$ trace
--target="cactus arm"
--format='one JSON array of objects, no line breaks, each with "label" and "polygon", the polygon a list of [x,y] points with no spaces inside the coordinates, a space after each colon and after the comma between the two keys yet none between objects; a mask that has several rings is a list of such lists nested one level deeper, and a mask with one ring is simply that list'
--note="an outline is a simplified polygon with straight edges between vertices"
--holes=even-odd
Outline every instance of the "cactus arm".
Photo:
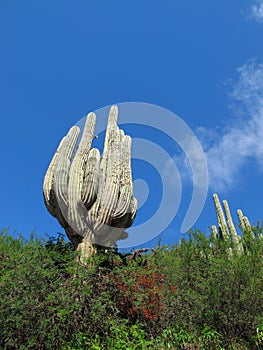
[{"label": "cactus arm", "polygon": [[118,107],[116,106],[112,106],[110,109],[108,121],[107,126],[104,143],[103,155],[107,154],[107,151],[109,146],[112,142],[112,138],[111,133],[112,129],[115,129],[117,125],[118,117]]},{"label": "cactus arm", "polygon": [[62,146],[61,153],[60,151],[58,162],[55,173],[55,189],[57,200],[61,205],[63,210],[67,207],[68,191],[68,183],[70,164],[73,154],[79,135],[80,131],[78,127],[74,126],[70,130],[65,138],[65,140]]},{"label": "cactus arm", "polygon": [[122,160],[121,158],[120,169],[121,173],[120,194],[117,207],[116,208],[113,215],[113,219],[116,220],[121,219],[121,217],[125,215],[129,209],[129,205],[132,197],[133,190],[133,186],[131,172],[131,165],[130,161],[131,155],[131,138],[128,136],[123,136],[121,144],[122,144],[121,148]]},{"label": "cactus arm", "polygon": [[45,176],[44,178],[43,187],[43,193],[45,205],[52,216],[55,216],[56,212],[56,209],[57,205],[55,196],[53,188],[54,186],[54,175],[57,165],[60,152],[65,139],[65,137],[63,137],[51,161]]},{"label": "cactus arm", "polygon": [[215,205],[217,218],[218,222],[218,226],[223,239],[223,240],[228,241],[229,239],[229,233],[226,222],[225,218],[220,202],[217,194],[213,194],[214,203]]},{"label": "cactus arm", "polygon": [[[243,214],[242,210],[238,209],[237,212],[241,228],[241,229],[243,233],[243,235],[247,233],[252,233],[252,230],[251,225],[248,218],[245,216]],[[253,234],[252,236],[254,237]]]},{"label": "cactus arm", "polygon": [[104,185],[100,185],[100,189],[96,203],[95,209],[96,221],[94,227],[95,230],[100,231],[103,225],[111,225],[111,213],[117,204],[119,188],[119,176],[117,172],[117,165],[119,161],[120,154],[119,145],[118,129],[117,126],[113,126],[110,131],[107,130],[106,134],[109,134],[109,144],[104,153],[105,167],[102,171],[106,169],[105,176],[101,179],[101,183],[105,183]]},{"label": "cactus arm", "polygon": [[86,120],[82,137],[78,147],[71,164],[69,174],[69,182],[68,186],[69,196],[70,200],[73,200],[75,196],[79,196],[82,190],[84,174],[84,172],[88,158],[89,153],[91,148],[92,141],[94,136],[95,125],[96,121],[96,117],[94,113],[89,113]]},{"label": "cactus arm", "polygon": [[120,194],[116,208],[113,213],[112,218],[114,220],[119,220],[127,213],[129,209],[129,205],[131,198],[132,194],[131,196],[130,186],[126,185],[121,188]]},{"label": "cactus arm", "polygon": [[[101,157],[99,173],[99,181],[97,197],[96,201],[92,207],[89,214],[89,221],[93,223],[95,229],[100,231],[102,227],[105,222],[105,215],[107,211],[108,213],[107,207],[111,194],[112,196],[116,186],[110,187],[110,182],[109,177],[112,177],[112,168],[111,163],[110,154],[110,150],[115,142],[115,146],[118,140],[117,141],[118,126],[117,128],[118,110],[117,106],[112,106],[110,109],[108,121],[105,135],[103,152]],[[105,202],[105,193],[107,195],[107,199]],[[114,158],[117,155],[113,155]],[[116,160],[115,165],[116,167]]]},{"label": "cactus arm", "polygon": [[245,227],[247,232],[252,232],[251,227],[251,225],[247,216],[244,216],[243,219],[244,219]]},{"label": "cactus arm", "polygon": [[87,225],[85,218],[86,208],[84,204],[81,200],[81,196],[83,185],[83,181],[85,169],[92,142],[94,135],[95,125],[96,121],[96,117],[94,113],[91,113],[87,116],[81,140],[78,147],[71,164],[69,171],[69,176],[67,189],[68,195],[68,219],[71,225],[78,231],[80,235],[84,237],[86,233]]},{"label": "cactus arm", "polygon": [[110,216],[110,214],[115,208],[117,204],[119,192],[120,182],[120,175],[118,171],[119,170],[118,166],[120,162],[120,142],[119,131],[117,127],[113,127],[112,130],[108,152],[108,165],[107,163],[108,174],[106,182],[101,200],[101,206],[98,218],[99,222],[105,223],[109,220],[106,219]]},{"label": "cactus arm", "polygon": [[85,205],[87,209],[90,209],[97,197],[99,174],[100,154],[98,149],[94,148],[89,152],[88,160],[86,166],[86,170],[84,171],[83,186],[81,195],[81,199]]},{"label": "cactus arm", "polygon": [[127,228],[131,226],[134,221],[137,211],[138,206],[138,202],[136,198],[132,198],[129,209],[128,213],[126,215],[126,219],[124,223],[123,224],[124,227]]},{"label": "cactus arm", "polygon": [[44,200],[48,210],[55,217],[60,211],[58,208],[57,199],[57,192],[61,195],[61,199],[63,200],[64,205],[66,205],[66,192],[68,172],[69,165],[79,133],[79,128],[73,126],[69,131],[67,135],[62,139],[54,156],[52,159],[44,178],[43,188]]},{"label": "cactus arm", "polygon": [[237,234],[233,221],[228,203],[226,200],[223,200],[223,204],[227,220],[227,222],[231,238],[232,239],[233,249],[239,253],[240,253],[243,251],[243,247],[241,241],[240,243],[240,238]]},{"label": "cactus arm", "polygon": [[212,225],[212,236],[215,241],[218,239],[218,233],[217,229],[215,225]]},{"label": "cactus arm", "polygon": [[123,217],[118,218],[115,220],[113,220],[112,225],[116,227],[120,227],[127,228],[131,226],[134,221],[136,215],[138,204],[137,199],[133,197],[130,203],[127,213],[121,216]]},{"label": "cactus arm", "polygon": [[241,209],[238,209],[237,211],[238,217],[240,224],[242,232],[245,232],[245,224],[243,219],[244,217],[243,213]]},{"label": "cactus arm", "polygon": [[227,221],[228,227],[229,227],[229,231],[231,235],[231,238],[235,237],[237,234],[236,229],[235,229],[233,221],[230,210],[227,200],[223,200],[223,205]]}]

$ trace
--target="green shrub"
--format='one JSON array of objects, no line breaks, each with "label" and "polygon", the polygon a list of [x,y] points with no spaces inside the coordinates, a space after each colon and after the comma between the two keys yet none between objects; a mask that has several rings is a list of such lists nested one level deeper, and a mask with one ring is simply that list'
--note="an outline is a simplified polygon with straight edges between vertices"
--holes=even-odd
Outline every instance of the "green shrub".
[{"label": "green shrub", "polygon": [[156,349],[256,349],[262,348],[263,290],[263,239],[250,240],[248,249],[241,255],[227,253],[227,246],[222,243],[216,245],[200,231],[193,231],[189,236],[173,247],[159,247],[155,254],[147,254],[135,261],[121,258],[112,251],[105,254],[101,252],[87,267],[74,262],[74,253],[69,243],[65,241],[62,236],[44,242],[33,237],[25,242],[21,237],[13,238],[4,231],[0,236],[0,349],[7,349]]}]

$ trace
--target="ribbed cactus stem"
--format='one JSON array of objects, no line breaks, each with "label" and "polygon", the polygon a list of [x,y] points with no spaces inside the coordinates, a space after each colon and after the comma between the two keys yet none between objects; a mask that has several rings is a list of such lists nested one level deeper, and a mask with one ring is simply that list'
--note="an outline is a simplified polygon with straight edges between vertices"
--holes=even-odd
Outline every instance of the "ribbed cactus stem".
[{"label": "ribbed cactus stem", "polygon": [[63,137],[51,161],[45,176],[44,181],[43,189],[44,199],[45,204],[49,212],[54,216],[56,215],[56,200],[55,195],[53,190],[54,176],[55,170],[57,166],[58,161],[60,152],[65,139],[65,137]]},{"label": "ribbed cactus stem", "polygon": [[54,186],[57,200],[60,204],[61,210],[66,210],[68,203],[68,188],[69,174],[70,166],[73,155],[74,149],[79,136],[80,132],[79,128],[74,126],[70,130],[64,140],[61,150],[59,154],[57,166],[54,173]]},{"label": "ribbed cactus stem", "polygon": [[225,212],[230,235],[232,242],[234,250],[238,251],[236,252],[241,252],[243,249],[242,245],[236,231],[231,214],[229,206],[227,200],[223,200],[223,204]]},{"label": "ribbed cactus stem", "polygon": [[230,210],[227,200],[223,200],[223,205],[226,217],[228,228],[229,226],[229,230],[231,237],[231,238],[235,237],[237,234],[233,221]]},{"label": "ribbed cactus stem", "polygon": [[212,235],[214,241],[215,239],[215,242],[218,238],[218,233],[217,229],[215,225],[212,225]]},{"label": "ribbed cactus stem", "polygon": [[242,232],[244,233],[246,229],[244,220],[244,216],[242,210],[240,209],[237,210],[238,217]]},{"label": "ribbed cactus stem", "polygon": [[72,127],[62,140],[51,162],[44,179],[43,190],[45,203],[50,213],[57,218],[69,237],[75,245],[76,250],[80,251],[81,256],[85,258],[95,253],[97,245],[104,246],[114,246],[118,240],[127,238],[127,233],[123,231],[133,223],[137,209],[137,201],[133,196],[131,165],[131,138],[125,134],[117,125],[118,113],[117,105],[110,108],[102,157],[97,149],[91,148],[94,135],[96,120],[96,116],[93,112],[88,114],[79,144],[77,146],[80,130],[77,126]]},{"label": "ribbed cactus stem", "polygon": [[252,235],[250,236],[254,238],[254,234],[253,236],[251,225],[247,216],[244,216],[242,210],[238,209],[237,212],[241,228],[243,235],[248,234],[248,233]]},{"label": "ribbed cactus stem", "polygon": [[229,239],[229,233],[226,221],[223,210],[222,208],[217,194],[213,194],[214,204],[215,206],[218,223],[219,231],[222,236],[222,239],[226,241],[230,240]]},{"label": "ribbed cactus stem", "polygon": [[245,226],[245,228],[247,232],[251,232],[252,230],[251,229],[251,225],[247,216],[244,216],[243,218]]}]

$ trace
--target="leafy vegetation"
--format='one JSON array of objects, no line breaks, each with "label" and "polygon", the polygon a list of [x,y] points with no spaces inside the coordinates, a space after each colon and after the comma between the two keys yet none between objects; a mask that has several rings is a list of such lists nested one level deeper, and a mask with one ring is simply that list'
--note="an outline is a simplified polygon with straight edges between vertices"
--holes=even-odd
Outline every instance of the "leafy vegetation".
[{"label": "leafy vegetation", "polygon": [[[252,239],[243,254],[228,254],[227,242],[215,242],[198,231],[191,232],[188,237],[173,247],[160,247],[154,252],[133,258],[112,251],[98,253],[86,267],[75,262],[75,253],[69,243],[62,236],[44,241],[34,238],[24,242],[22,238],[13,238],[4,230],[0,236],[0,349],[62,349],[67,350],[96,349],[233,349],[263,349],[263,239]],[[255,234],[262,231],[261,226],[253,227]]]}]

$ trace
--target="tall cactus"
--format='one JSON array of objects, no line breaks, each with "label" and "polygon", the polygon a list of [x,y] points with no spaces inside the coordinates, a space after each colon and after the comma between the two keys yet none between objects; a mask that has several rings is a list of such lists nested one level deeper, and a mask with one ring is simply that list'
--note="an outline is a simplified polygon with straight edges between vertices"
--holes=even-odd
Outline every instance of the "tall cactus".
[{"label": "tall cactus", "polygon": [[227,225],[227,224],[223,210],[218,197],[217,194],[214,194],[213,196],[215,208],[216,208],[216,212],[218,223],[218,229],[220,238],[221,238],[226,241],[229,240],[229,231]]},{"label": "tall cactus", "polygon": [[232,247],[232,251],[235,251],[239,253],[243,252],[245,247],[245,243],[244,239],[248,234],[252,238],[254,238],[251,226],[247,217],[243,215],[242,211],[239,208],[237,211],[238,216],[242,233],[242,237],[238,235],[232,219],[228,203],[225,199],[223,202],[224,212],[222,208],[217,194],[214,194],[213,197],[216,210],[217,219],[218,223],[218,232],[215,226],[212,226],[212,232],[213,236],[223,240],[231,243]]},{"label": "tall cactus", "polygon": [[45,204],[50,214],[54,216],[65,230],[69,238],[73,243],[76,250],[80,251],[80,260],[89,257],[96,252],[96,246],[114,246],[118,240],[127,238],[126,228],[133,223],[137,209],[137,201],[133,196],[133,190],[131,166],[131,137],[125,134],[117,125],[118,113],[118,106],[112,106],[110,110],[104,143],[104,149],[101,157],[98,149],[91,148],[94,135],[96,116],[93,112],[88,114],[79,144],[80,128],[74,125],[61,141],[44,177],[43,191]]}]

